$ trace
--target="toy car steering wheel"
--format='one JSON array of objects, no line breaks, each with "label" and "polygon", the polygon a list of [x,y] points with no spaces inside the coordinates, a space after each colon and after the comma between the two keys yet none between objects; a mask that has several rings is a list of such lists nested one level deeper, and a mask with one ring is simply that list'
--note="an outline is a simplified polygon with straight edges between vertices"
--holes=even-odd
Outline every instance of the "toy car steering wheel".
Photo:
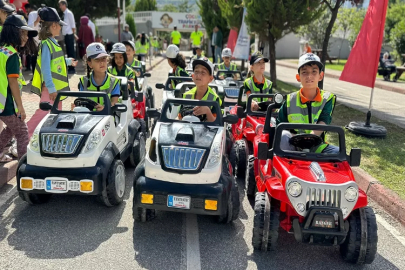
[{"label": "toy car steering wheel", "polygon": [[77,107],[85,107],[87,108],[91,111],[95,110],[94,109],[98,104],[98,103],[88,98],[76,98],[74,101],[74,105]]},{"label": "toy car steering wheel", "polygon": [[200,119],[201,123],[202,122],[206,120],[206,115],[200,115],[198,116],[194,115],[193,110],[195,106],[189,105],[183,105],[179,112],[182,117],[182,118],[189,115],[192,116],[194,116]]},{"label": "toy car steering wheel", "polygon": [[323,142],[322,138],[321,137],[314,134],[301,134],[294,136],[289,139],[289,143],[295,147],[301,149],[310,149],[319,145]]}]

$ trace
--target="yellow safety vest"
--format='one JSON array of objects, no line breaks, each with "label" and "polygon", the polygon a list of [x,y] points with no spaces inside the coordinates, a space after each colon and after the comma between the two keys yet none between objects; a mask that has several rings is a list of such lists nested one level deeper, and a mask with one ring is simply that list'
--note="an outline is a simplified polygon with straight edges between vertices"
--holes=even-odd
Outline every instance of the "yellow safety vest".
[{"label": "yellow safety vest", "polygon": [[[232,71],[237,71],[237,67],[236,64],[230,63],[230,66],[229,70]],[[225,65],[226,64],[222,63],[218,65],[218,70],[227,70]]]},{"label": "yellow safety vest", "polygon": [[[136,79],[135,73],[132,69],[132,68],[128,66],[126,67],[125,68],[125,77],[127,77],[129,79]],[[109,73],[113,75],[118,76],[118,72],[115,66],[113,69],[112,67],[109,67],[108,70]]]},{"label": "yellow safety vest", "polygon": [[[0,92],[0,113],[2,113],[5,107],[6,99],[7,101],[7,96],[8,80],[6,72],[6,64],[9,57],[17,53],[17,51],[11,46],[4,46],[0,47],[0,85],[1,85]],[[18,81],[20,91],[20,95],[22,95],[22,87],[27,84],[26,83],[22,74],[22,69],[21,60],[19,56],[20,69]],[[16,114],[18,111],[17,106],[15,102],[14,103],[14,107]]]},{"label": "yellow safety vest", "polygon": [[41,41],[41,45],[38,54],[37,62],[34,73],[32,81],[32,87],[31,92],[41,96],[42,86],[44,82],[41,69],[41,54],[43,46],[48,46],[51,54],[51,61],[50,65],[53,82],[57,91],[70,91],[67,72],[67,67],[63,50],[58,44],[55,44],[50,38],[45,40]]},{"label": "yellow safety vest", "polygon": [[[266,78],[261,92],[259,88],[258,89],[254,83],[254,77],[249,77],[251,78],[246,79],[244,83],[244,85],[248,87],[250,90],[252,95],[253,94],[270,94],[272,93],[271,89],[272,85],[272,82]],[[259,98],[263,101],[267,101],[269,99],[265,98]],[[258,101],[257,97],[253,99],[256,101]]]},{"label": "yellow safety vest", "polygon": [[[335,106],[335,95],[329,92],[320,89],[320,93],[322,100],[318,102],[311,102],[311,123],[309,122],[309,118],[307,104],[303,104],[300,97],[299,92],[295,92],[291,94],[287,95],[286,104],[287,108],[288,122],[291,123],[316,124],[321,114],[324,107],[328,101],[333,100],[333,106]],[[328,144],[323,143],[316,149],[315,153],[320,153],[326,148]],[[312,130],[296,130],[297,133],[306,133],[308,134],[312,132]]]},{"label": "yellow safety vest", "polygon": [[144,44],[146,45],[142,45],[140,40],[138,40],[135,45],[137,54],[147,54],[147,43]]},{"label": "yellow safety vest", "polygon": [[130,64],[129,65],[129,66],[134,67],[141,67],[142,66],[142,62],[134,58],[132,63]]},{"label": "yellow safety vest", "polygon": [[[222,101],[215,91],[214,91],[209,87],[208,86],[208,90],[204,96],[201,100],[214,101],[218,101],[220,106],[222,105]],[[195,87],[190,90],[184,93],[183,96],[184,99],[195,99],[195,95],[197,90],[197,87]]]},{"label": "yellow safety vest", "polygon": [[[182,71],[188,74],[189,73],[182,68],[181,67],[177,66],[175,71],[174,76],[179,77],[181,77],[181,71]],[[174,89],[176,88],[176,83],[173,80],[171,81],[172,89]]]},{"label": "yellow safety vest", "polygon": [[195,31],[191,33],[190,38],[191,40],[192,38],[192,45],[197,46],[201,44],[201,38],[203,35],[204,34],[200,31]]},{"label": "yellow safety vest", "polygon": [[171,34],[171,36],[173,44],[180,44],[181,39],[181,35],[179,31],[173,31]]},{"label": "yellow safety vest", "polygon": [[[116,85],[120,83],[120,80],[116,78],[108,73],[107,74],[108,78],[105,81],[103,85],[98,86],[94,85],[91,79],[92,73],[89,78],[85,76],[81,78],[80,79],[80,83],[83,87],[83,91],[96,91],[100,92],[101,91],[106,92],[109,98],[111,99],[111,92],[115,89]],[[101,105],[105,104],[104,103],[104,100],[100,100],[100,98],[96,98],[94,97],[90,99],[96,102]]]}]

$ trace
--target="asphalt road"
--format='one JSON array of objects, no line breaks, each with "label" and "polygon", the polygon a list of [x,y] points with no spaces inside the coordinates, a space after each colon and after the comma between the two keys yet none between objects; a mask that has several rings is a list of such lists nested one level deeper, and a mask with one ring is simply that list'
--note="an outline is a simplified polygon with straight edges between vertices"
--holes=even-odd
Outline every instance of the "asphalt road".
[{"label": "asphalt road", "polygon": [[[30,206],[21,200],[15,193],[15,188],[9,185],[9,190],[0,190],[0,269],[114,269],[266,269],[359,269],[342,261],[337,247],[321,247],[296,243],[293,236],[280,231],[278,250],[270,253],[254,252],[251,243],[253,220],[253,209],[240,186],[242,207],[239,219],[229,225],[217,224],[212,217],[166,212],[157,212],[156,220],[143,224],[134,222],[132,216],[132,180],[133,169],[127,169],[127,190],[124,203],[117,207],[107,208],[99,204],[92,197],[78,196],[54,196],[48,204],[37,206]],[[379,234],[378,254],[374,263],[361,269],[405,269],[405,229],[400,226],[377,206]],[[152,76],[149,81],[150,85],[165,81],[169,67],[165,62],[152,71]],[[161,90],[155,90],[156,104],[161,104]]]}]

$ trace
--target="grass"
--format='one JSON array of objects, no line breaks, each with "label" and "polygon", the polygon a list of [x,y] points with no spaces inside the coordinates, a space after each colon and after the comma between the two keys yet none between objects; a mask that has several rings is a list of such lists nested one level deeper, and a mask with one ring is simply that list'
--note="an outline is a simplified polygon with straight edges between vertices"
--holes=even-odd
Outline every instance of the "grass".
[{"label": "grass", "polygon": [[[350,149],[358,147],[362,149],[362,158],[360,167],[366,171],[372,176],[381,182],[383,185],[397,193],[403,199],[405,199],[405,142],[404,129],[390,123],[380,120],[376,118],[372,118],[372,122],[386,127],[388,135],[386,139],[373,139],[357,136],[346,130],[345,129],[347,153]],[[365,121],[366,115],[361,112],[338,103],[334,109],[332,124],[343,127],[351,121]],[[277,91],[283,93],[290,93],[299,89],[281,81],[277,81]],[[331,144],[338,145],[337,138],[329,135],[328,140]]]}]

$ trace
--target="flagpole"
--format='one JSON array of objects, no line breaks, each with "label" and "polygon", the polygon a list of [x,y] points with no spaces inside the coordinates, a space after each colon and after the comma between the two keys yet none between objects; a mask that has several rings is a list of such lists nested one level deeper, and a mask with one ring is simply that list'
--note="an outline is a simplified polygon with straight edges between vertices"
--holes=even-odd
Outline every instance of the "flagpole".
[{"label": "flagpole", "polygon": [[374,92],[374,88],[372,88],[371,91],[370,101],[369,105],[369,109],[367,113],[367,116],[365,125],[366,127],[370,127],[371,113],[373,100]]}]

